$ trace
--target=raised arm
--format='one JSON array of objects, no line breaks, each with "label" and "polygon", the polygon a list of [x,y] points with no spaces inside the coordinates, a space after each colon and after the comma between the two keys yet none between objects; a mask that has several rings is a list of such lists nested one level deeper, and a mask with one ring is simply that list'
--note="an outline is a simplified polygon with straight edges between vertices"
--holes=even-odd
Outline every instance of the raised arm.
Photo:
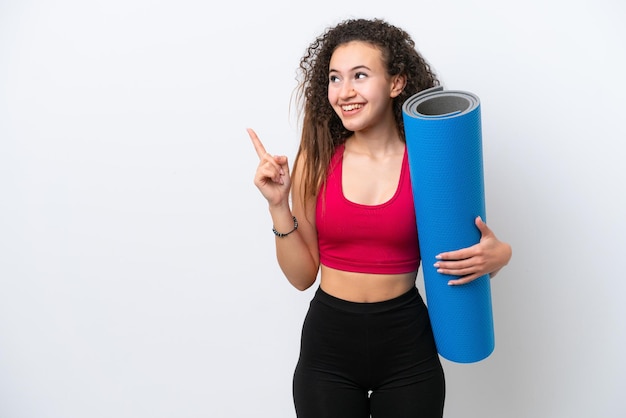
[{"label": "raised arm", "polygon": [[[254,178],[254,183],[268,202],[271,217],[275,234],[275,240],[277,260],[281,269],[291,284],[299,290],[304,290],[310,287],[316,280],[319,268],[319,257],[315,224],[315,199],[308,199],[306,204],[302,204],[300,181],[302,176],[295,172],[292,191],[292,179],[289,168],[287,156],[272,155],[266,151],[258,136],[252,129],[248,129],[248,133],[260,160]],[[290,207],[290,193],[293,197],[293,211]]]}]

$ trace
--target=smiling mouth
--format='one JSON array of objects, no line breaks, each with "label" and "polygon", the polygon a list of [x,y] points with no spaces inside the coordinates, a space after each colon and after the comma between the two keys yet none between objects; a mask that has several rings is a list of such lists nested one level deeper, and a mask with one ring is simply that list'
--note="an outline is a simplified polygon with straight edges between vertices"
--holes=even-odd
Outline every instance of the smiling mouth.
[{"label": "smiling mouth", "polygon": [[350,104],[348,105],[342,105],[341,107],[343,111],[351,111],[353,110],[362,108],[364,106],[361,104]]}]

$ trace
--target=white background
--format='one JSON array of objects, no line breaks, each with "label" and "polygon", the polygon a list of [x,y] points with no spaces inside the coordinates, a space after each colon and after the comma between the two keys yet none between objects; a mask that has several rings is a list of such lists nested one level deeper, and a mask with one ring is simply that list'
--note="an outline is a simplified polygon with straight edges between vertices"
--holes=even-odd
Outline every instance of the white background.
[{"label": "white background", "polygon": [[97,418],[294,417],[290,381],[297,356],[301,323],[314,289],[299,293],[282,276],[274,258],[273,237],[266,203],[251,182],[258,161],[244,128],[255,127],[270,152],[294,156],[299,137],[297,118],[290,106],[298,61],[306,46],[325,28],[347,17],[381,17],[408,30],[447,88],[472,91],[481,98],[488,224],[515,249],[511,263],[492,283],[497,349],[486,361],[468,365],[447,362],[447,418],[624,417],[626,380],[625,187],[626,5],[622,0],[524,1],[512,3],[495,1],[329,2],[163,0],[54,1],[0,0],[0,418]]}]

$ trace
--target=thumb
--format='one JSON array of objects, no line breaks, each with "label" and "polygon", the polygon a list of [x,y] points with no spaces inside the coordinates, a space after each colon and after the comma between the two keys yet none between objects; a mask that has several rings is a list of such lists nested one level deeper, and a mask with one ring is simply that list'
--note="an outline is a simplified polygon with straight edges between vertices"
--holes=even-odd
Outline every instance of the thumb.
[{"label": "thumb", "polygon": [[492,234],[492,231],[490,229],[482,219],[481,216],[477,216],[475,220],[475,224],[479,230],[481,234],[482,237],[484,237]]},{"label": "thumb", "polygon": [[281,155],[276,155],[272,157],[274,157],[274,160],[277,164],[282,165],[286,165],[288,164],[288,160],[287,156]]}]

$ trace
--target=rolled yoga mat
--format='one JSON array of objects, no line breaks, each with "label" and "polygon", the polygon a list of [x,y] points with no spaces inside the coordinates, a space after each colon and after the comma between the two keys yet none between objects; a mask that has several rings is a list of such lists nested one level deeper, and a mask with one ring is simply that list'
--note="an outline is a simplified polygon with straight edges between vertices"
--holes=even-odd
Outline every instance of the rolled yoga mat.
[{"label": "rolled yoga mat", "polygon": [[481,126],[479,98],[471,93],[459,91],[444,91],[442,87],[433,87],[410,97],[403,105],[403,116],[422,263],[427,305],[439,354],[448,360],[460,363],[469,363],[483,360],[494,351],[494,335],[490,280],[488,274],[464,285],[449,286],[447,281],[458,277],[439,274],[434,266],[436,254],[472,246],[480,241],[480,232],[475,225],[475,217],[480,216],[485,220],[485,208]]}]

